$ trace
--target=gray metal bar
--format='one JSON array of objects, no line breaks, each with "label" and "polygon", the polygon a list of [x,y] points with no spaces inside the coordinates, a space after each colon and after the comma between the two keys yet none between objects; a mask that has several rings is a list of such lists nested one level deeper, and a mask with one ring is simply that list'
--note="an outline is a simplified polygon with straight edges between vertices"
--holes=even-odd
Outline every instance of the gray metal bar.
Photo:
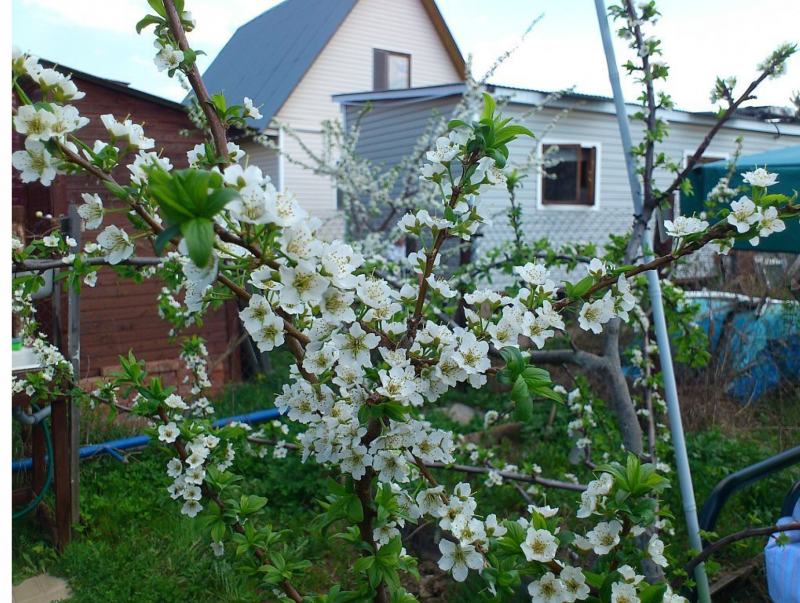
[{"label": "gray metal bar", "polygon": [[[71,398],[69,402],[69,452],[71,501],[70,520],[73,525],[80,522],[79,496],[80,483],[79,462],[80,436],[80,424],[79,409],[75,399]],[[68,293],[68,356],[73,366],[73,377],[77,383],[80,379],[81,372],[80,349],[80,296],[70,287]],[[70,204],[68,216],[68,233],[78,244],[78,251],[81,247],[81,241],[82,221],[74,204]]]},{"label": "gray metal bar", "polygon": [[[679,480],[690,545],[694,549],[699,551],[703,549],[699,528],[696,504],[681,417],[668,331],[663,306],[660,284],[657,272],[650,270],[646,274],[661,365],[666,399],[669,412],[670,426],[675,453]],[[632,143],[627,115],[604,0],[594,0],[609,73],[622,143],[625,154],[628,177],[636,216],[641,216],[643,204],[642,196],[633,159],[630,153]],[[698,596],[701,603],[710,603],[709,584],[703,563],[695,568]],[[652,261],[652,254],[644,252],[644,262]],[[651,235],[642,239],[652,248]]]}]

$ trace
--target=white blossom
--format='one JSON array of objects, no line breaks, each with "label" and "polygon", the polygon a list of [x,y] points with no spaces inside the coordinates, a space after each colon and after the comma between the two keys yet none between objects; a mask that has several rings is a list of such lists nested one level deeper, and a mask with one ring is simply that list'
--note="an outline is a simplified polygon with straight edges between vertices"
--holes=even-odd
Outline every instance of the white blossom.
[{"label": "white blossom", "polygon": [[709,227],[709,222],[693,217],[681,216],[677,216],[674,221],[666,220],[664,222],[668,235],[677,238],[684,237],[693,234],[703,232]]},{"label": "white blossom", "polygon": [[97,229],[102,223],[104,212],[104,207],[102,199],[96,194],[83,193],[82,197],[85,203],[77,207],[77,212],[83,220],[87,229]]},{"label": "white blossom", "polygon": [[756,168],[755,170],[743,173],[743,180],[753,186],[764,187],[768,187],[777,184],[777,173],[770,173],[764,168]]},{"label": "white blossom", "polygon": [[602,325],[608,322],[614,315],[614,306],[613,301],[609,298],[602,298],[591,303],[585,302],[579,314],[579,325],[584,330],[590,330],[596,334],[602,333]]},{"label": "white blossom", "polygon": [[439,548],[443,555],[438,564],[443,571],[451,571],[454,579],[459,582],[463,582],[467,577],[469,569],[477,570],[483,568],[483,558],[481,554],[475,550],[475,546],[468,544],[464,545],[442,539],[439,544]]},{"label": "white blossom", "polygon": [[531,597],[531,603],[562,603],[564,600],[564,586],[561,580],[555,576],[552,572],[546,572],[541,578],[530,583],[528,587],[528,592]]},{"label": "white blossom", "polygon": [[731,203],[731,212],[728,216],[728,222],[737,229],[738,233],[744,233],[749,231],[752,225],[759,221],[760,216],[754,203],[748,197],[744,196],[739,200]]},{"label": "white blossom", "polygon": [[157,67],[159,72],[166,70],[172,70],[178,68],[180,64],[184,59],[184,52],[175,48],[170,44],[161,45],[158,40],[155,45],[160,48],[154,59],[154,62]]},{"label": "white blossom", "polygon": [[664,543],[660,540],[656,534],[653,534],[647,546],[647,554],[652,560],[656,564],[662,567],[667,567],[668,563],[666,558],[663,554],[664,550]]},{"label": "white blossom", "polygon": [[558,546],[555,536],[549,531],[542,529],[535,529],[531,527],[527,531],[525,541],[520,545],[526,560],[531,561],[548,562],[554,559]]},{"label": "white blossom", "polygon": [[604,555],[608,553],[620,543],[620,534],[622,529],[622,525],[618,520],[613,520],[609,522],[599,522],[594,529],[587,534],[587,538],[592,545],[595,553],[599,555]]},{"label": "white blossom", "polygon": [[53,134],[52,128],[56,121],[56,115],[44,108],[38,109],[32,105],[23,105],[18,108],[17,113],[13,118],[14,125],[18,133],[26,135],[28,139],[35,141],[46,141],[50,139]]},{"label": "white blossom", "polygon": [[131,256],[135,249],[134,245],[127,233],[114,225],[110,225],[97,237],[97,241],[105,251],[109,264],[114,265],[118,264]]},{"label": "white blossom", "polygon": [[45,186],[49,186],[57,174],[55,163],[52,156],[42,142],[33,138],[29,137],[25,140],[25,150],[16,151],[12,155],[12,166],[21,171],[20,177],[23,183],[34,182],[38,180]]}]

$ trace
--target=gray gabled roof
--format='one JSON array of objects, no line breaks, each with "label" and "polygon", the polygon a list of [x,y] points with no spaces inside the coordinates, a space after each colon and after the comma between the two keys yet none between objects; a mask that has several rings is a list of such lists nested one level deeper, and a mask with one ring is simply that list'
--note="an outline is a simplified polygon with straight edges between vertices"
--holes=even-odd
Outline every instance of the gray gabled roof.
[{"label": "gray gabled roof", "polygon": [[287,0],[240,27],[205,72],[203,78],[210,95],[223,91],[229,105],[242,103],[245,96],[252,98],[254,106],[259,107],[264,119],[256,121],[249,120],[251,125],[264,129],[279,110],[354,6],[357,0]]}]

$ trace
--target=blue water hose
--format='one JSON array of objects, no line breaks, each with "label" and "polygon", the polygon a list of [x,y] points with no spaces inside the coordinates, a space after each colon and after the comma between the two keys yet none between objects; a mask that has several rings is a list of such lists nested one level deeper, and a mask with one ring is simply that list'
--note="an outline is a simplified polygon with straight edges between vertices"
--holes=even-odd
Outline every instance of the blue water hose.
[{"label": "blue water hose", "polygon": [[[108,454],[120,461],[124,460],[119,451],[144,447],[151,441],[151,436],[141,435],[106,442],[101,444],[82,446],[79,451],[79,460],[104,454]],[[248,424],[261,422],[279,417],[281,413],[278,409],[273,408],[220,419],[212,423],[212,427],[221,427],[235,421]],[[31,469],[33,463],[31,457],[12,461],[12,472]],[[50,447],[47,451],[51,453]]]}]

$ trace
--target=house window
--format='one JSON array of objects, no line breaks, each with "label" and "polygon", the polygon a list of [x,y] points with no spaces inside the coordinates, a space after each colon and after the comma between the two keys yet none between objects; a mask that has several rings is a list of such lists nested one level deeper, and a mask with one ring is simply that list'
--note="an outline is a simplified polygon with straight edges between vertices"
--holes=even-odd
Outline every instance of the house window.
[{"label": "house window", "polygon": [[374,54],[373,77],[373,86],[374,90],[390,90],[408,88],[411,86],[411,56],[406,54],[375,49]]},{"label": "house window", "polygon": [[[595,202],[596,162],[596,148],[572,144],[562,144],[560,145],[543,145],[543,154],[550,160],[558,161],[556,165],[546,168],[547,176],[542,175],[542,204],[547,205],[560,205],[593,206]],[[558,149],[547,153],[553,147]]]}]

